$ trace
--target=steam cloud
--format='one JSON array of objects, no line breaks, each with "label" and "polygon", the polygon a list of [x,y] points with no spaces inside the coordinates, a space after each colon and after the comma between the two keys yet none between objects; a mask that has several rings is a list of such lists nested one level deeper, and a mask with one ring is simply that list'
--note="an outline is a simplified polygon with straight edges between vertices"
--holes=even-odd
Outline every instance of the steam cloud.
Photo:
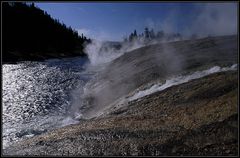
[{"label": "steam cloud", "polygon": [[[214,3],[215,4],[206,4],[203,8],[198,16],[194,20],[183,32],[186,36],[194,33],[202,37],[210,35],[219,35],[236,34],[237,30],[237,6],[233,3],[218,4]],[[74,114],[74,118],[80,119],[82,116],[81,110],[87,108],[83,105],[89,105],[89,106],[95,114],[103,108],[116,100],[116,94],[121,95],[129,93],[129,89],[133,87],[135,83],[128,83],[128,85],[119,85],[117,89],[112,89],[109,85],[109,83],[119,81],[119,75],[115,75],[109,74],[112,76],[107,76],[106,81],[95,82],[95,85],[88,86],[92,88],[87,88],[87,86],[80,88],[73,93],[72,105],[69,113]],[[93,40],[91,44],[86,45],[85,50],[90,60],[90,67],[94,65],[94,69],[99,69],[106,68],[108,64],[115,59],[128,52],[133,50],[150,44],[154,44],[160,42],[154,40],[148,43],[144,42],[144,39],[139,39],[129,43],[122,42],[119,47],[119,43],[99,41],[100,40]],[[177,51],[169,45],[163,45],[162,53],[155,53],[156,58],[154,64],[160,66],[165,65],[166,71],[174,74],[180,72],[184,64],[184,56],[176,53]],[[173,79],[167,80],[165,84],[155,85],[146,91],[142,91],[129,98],[130,101],[138,98],[174,85],[186,82],[192,79],[201,77],[215,72],[228,70],[228,68],[213,67],[212,69],[201,72],[197,72],[189,76],[180,76]],[[162,28],[168,28],[167,31],[171,33],[174,28],[174,17],[172,13],[162,24]],[[133,71],[137,71],[136,67],[135,70],[129,70],[129,73],[133,73]],[[94,96],[95,103],[91,102]],[[151,23],[152,27],[157,25]],[[94,105],[97,101],[99,105]],[[168,41],[160,41],[164,43]],[[105,92],[101,90],[105,88]],[[229,69],[234,69],[234,66]],[[126,72],[124,75],[128,75]]]},{"label": "steam cloud", "polygon": [[[167,17],[160,21],[155,21],[151,19],[147,19],[146,25],[151,28],[154,28],[154,30],[162,30],[168,33],[175,32],[178,30],[185,38],[189,38],[193,34],[199,35],[197,37],[215,36],[228,35],[232,35],[237,34],[238,26],[238,12],[237,3],[229,3],[205,3],[200,5],[197,3],[192,7],[196,7],[196,14],[192,18],[188,18],[185,13],[180,12],[178,8],[173,9],[169,12]],[[188,20],[183,27],[179,30],[179,26],[177,22],[179,19],[183,19],[180,21]],[[182,8],[185,9],[187,8]]]},{"label": "steam cloud", "polygon": [[103,41],[93,40],[92,43],[87,45],[85,49],[86,54],[87,52],[88,57],[90,60],[91,65],[95,65],[94,66],[101,64],[107,63],[113,60],[121,55],[120,51],[116,50],[114,47],[108,46],[104,46],[104,42]]},{"label": "steam cloud", "polygon": [[[135,40],[130,43],[118,43],[120,44],[120,48],[115,48],[118,46],[114,46],[114,42],[113,44],[99,40],[93,40],[91,44],[86,45],[85,50],[85,51],[87,54],[89,59],[92,66],[100,65],[103,64],[108,63],[124,54],[125,53],[133,50],[147,45],[142,38],[138,40]],[[149,44],[153,44],[157,42],[153,41]]]},{"label": "steam cloud", "polygon": [[214,35],[212,36],[221,35],[229,35],[236,34],[237,32],[237,7],[236,3],[208,3],[210,4],[206,4],[199,15],[193,23],[191,28],[190,29],[192,33],[196,33],[200,35],[201,36]]},{"label": "steam cloud", "polygon": [[[90,118],[98,115],[105,108],[116,100],[132,91],[139,86],[131,79],[129,80],[128,76],[134,76],[134,73],[143,71],[141,67],[137,67],[129,66],[126,71],[116,70],[122,66],[120,66],[106,74],[102,76],[106,76],[99,80],[97,74],[94,79],[85,85],[85,87],[76,89],[73,93],[72,105],[70,111],[74,118],[78,119],[85,118]],[[107,43],[107,44],[101,41],[94,41],[90,44],[86,46],[86,51],[90,60],[89,68],[94,67],[95,69],[108,68],[108,63],[119,57],[125,53],[133,50],[147,45],[156,43],[158,41],[152,41],[149,43],[144,42],[144,38],[139,40],[135,40],[130,43],[125,43],[118,49]],[[182,70],[182,63],[185,59],[181,55],[176,53],[177,51],[168,44],[164,44],[161,53],[152,53],[156,56],[152,60],[152,64],[158,67],[164,68],[164,72],[168,72],[164,75],[177,73]],[[97,72],[102,73],[101,70]],[[120,72],[123,75],[119,75]]]}]

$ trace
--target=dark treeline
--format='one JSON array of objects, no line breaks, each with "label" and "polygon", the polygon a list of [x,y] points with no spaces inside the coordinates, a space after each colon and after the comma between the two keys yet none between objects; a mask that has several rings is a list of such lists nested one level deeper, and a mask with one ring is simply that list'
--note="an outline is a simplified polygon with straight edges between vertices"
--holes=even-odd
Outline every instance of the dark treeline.
[{"label": "dark treeline", "polygon": [[28,60],[38,60],[51,58],[58,57],[71,56],[84,55],[83,46],[85,42],[90,42],[90,39],[88,39],[84,36],[79,36],[77,32],[70,27],[68,27],[64,24],[54,19],[48,14],[42,10],[36,7],[33,3],[29,4],[17,2],[13,3],[7,2],[2,3],[2,16],[3,50],[3,62],[13,61]]},{"label": "dark treeline", "polygon": [[125,42],[132,42],[132,41],[141,39],[147,42],[151,41],[152,40],[163,41],[167,41],[176,40],[176,39],[180,40],[182,39],[182,35],[179,33],[165,33],[164,31],[160,31],[156,32],[152,29],[150,31],[149,28],[146,27],[143,33],[138,34],[136,30],[129,35],[129,37],[125,38],[124,39]]}]

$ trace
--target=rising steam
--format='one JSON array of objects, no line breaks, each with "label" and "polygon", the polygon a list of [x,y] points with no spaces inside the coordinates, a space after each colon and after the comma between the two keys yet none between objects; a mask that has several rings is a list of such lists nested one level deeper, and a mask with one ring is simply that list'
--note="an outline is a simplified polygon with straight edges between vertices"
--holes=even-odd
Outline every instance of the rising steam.
[{"label": "rising steam", "polygon": [[[134,58],[127,58],[132,65],[127,68],[122,65],[113,68],[107,67],[110,63],[124,54],[135,50],[135,49],[161,42],[161,43],[172,42],[170,41],[160,41],[154,40],[146,42],[145,38],[139,38],[138,40],[134,40],[131,42],[106,42],[98,40],[93,40],[90,44],[86,45],[85,50],[90,61],[89,67],[93,66],[96,69],[104,69],[110,70],[102,76],[101,81],[97,79],[99,75],[101,76],[102,71],[98,71],[99,74],[95,76],[92,83],[91,81],[85,86],[75,90],[72,95],[72,105],[69,111],[70,115],[75,118],[80,119],[85,116],[82,116],[86,109],[91,109],[90,118],[95,116],[96,114],[107,106],[123,96],[139,87],[134,81],[129,80],[128,76],[137,76],[137,72],[142,72],[141,67],[133,65],[136,64],[148,64],[148,67],[154,66],[163,72],[157,72],[152,74],[163,74],[163,78],[170,74],[180,74],[186,62],[185,57],[169,44],[163,44],[161,48],[161,52],[151,52],[155,55],[150,64],[148,59],[141,59],[142,61],[137,62],[135,58],[140,58],[133,55]],[[195,33],[202,37],[210,35],[218,35],[235,34],[237,29],[236,24],[237,20],[235,4],[207,4],[203,8],[200,13],[189,26],[185,26],[185,30],[182,31],[186,36]],[[197,72],[187,76],[180,76],[168,80],[164,83],[153,86],[147,90],[138,92],[127,100],[130,101],[150,94],[154,92],[162,90],[168,87],[186,82],[193,79],[202,77],[209,74],[221,71],[236,69],[236,65],[230,68],[221,68],[217,66],[205,71]],[[164,29],[165,26],[169,32],[174,31],[174,16],[171,15],[157,30]],[[114,64],[127,64],[123,62],[117,62]],[[123,84],[119,80],[124,80]],[[226,6],[226,10],[222,9]],[[187,39],[185,36],[183,39]],[[180,39],[174,39],[175,41]],[[89,69],[85,70],[89,72]],[[145,82],[140,84],[146,84]]]}]

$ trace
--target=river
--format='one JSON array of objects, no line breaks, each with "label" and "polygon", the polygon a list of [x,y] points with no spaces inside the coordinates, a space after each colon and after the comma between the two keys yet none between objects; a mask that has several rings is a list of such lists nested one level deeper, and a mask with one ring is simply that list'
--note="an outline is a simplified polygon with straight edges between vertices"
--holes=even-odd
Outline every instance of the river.
[{"label": "river", "polygon": [[[2,92],[2,101],[3,105],[2,108],[3,112],[2,119],[2,128],[3,148],[5,148],[9,145],[17,141],[38,135],[53,129],[61,127],[70,124],[76,123],[76,121],[67,116],[67,113],[74,96],[78,95],[76,89],[83,87],[91,77],[96,73],[93,71],[88,71],[86,70],[89,64],[88,59],[76,57],[77,58],[57,59],[53,59],[40,62],[31,62],[27,61],[14,64],[4,64],[2,67],[3,76],[2,74],[3,87]],[[75,94],[73,96],[73,90]]]}]

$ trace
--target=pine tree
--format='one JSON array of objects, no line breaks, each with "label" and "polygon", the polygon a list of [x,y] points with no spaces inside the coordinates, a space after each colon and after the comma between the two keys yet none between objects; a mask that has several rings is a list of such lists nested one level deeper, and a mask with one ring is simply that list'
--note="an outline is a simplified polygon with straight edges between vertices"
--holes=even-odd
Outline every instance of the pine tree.
[{"label": "pine tree", "polygon": [[150,38],[153,39],[155,38],[155,34],[153,29],[152,28],[149,34]]},{"label": "pine tree", "polygon": [[145,38],[149,39],[150,35],[148,34],[150,34],[148,28],[146,26],[145,31]]},{"label": "pine tree", "polygon": [[137,37],[137,31],[135,29],[133,35],[135,37]]}]

